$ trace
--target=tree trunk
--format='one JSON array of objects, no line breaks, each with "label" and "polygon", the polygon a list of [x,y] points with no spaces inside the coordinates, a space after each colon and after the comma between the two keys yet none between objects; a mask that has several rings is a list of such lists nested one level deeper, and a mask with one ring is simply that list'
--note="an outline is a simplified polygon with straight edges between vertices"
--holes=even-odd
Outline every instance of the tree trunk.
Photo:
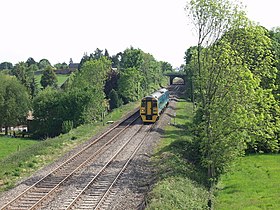
[{"label": "tree trunk", "polygon": [[8,135],[8,126],[5,126],[5,135]]}]

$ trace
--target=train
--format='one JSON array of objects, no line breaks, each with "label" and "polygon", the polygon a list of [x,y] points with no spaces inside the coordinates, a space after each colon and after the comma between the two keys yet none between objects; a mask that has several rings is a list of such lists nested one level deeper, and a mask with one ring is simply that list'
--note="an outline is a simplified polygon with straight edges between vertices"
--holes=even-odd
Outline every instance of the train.
[{"label": "train", "polygon": [[160,115],[168,105],[169,103],[169,91],[165,88],[160,88],[162,89],[158,90],[150,95],[143,98],[142,97],[140,108],[140,114],[141,118],[144,123],[152,123],[156,122],[159,118]]}]

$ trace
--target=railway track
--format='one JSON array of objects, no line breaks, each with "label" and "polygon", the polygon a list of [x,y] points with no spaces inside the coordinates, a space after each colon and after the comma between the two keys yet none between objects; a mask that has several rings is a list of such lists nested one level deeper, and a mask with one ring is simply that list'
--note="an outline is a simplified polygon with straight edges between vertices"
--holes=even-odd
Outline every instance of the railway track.
[{"label": "railway track", "polygon": [[[114,143],[120,135],[133,126],[132,126],[139,118],[138,112],[136,112],[128,118],[122,122],[116,125],[105,133],[96,139],[95,139],[83,149],[68,159],[44,177],[35,183],[2,207],[0,209],[22,209],[40,209],[47,205],[50,199],[54,198],[63,186],[68,182],[68,183],[76,179],[81,176],[86,175],[82,173],[91,165],[94,166],[93,162],[98,158],[98,155],[106,154],[110,145]],[[91,178],[92,181],[92,176],[86,176]],[[76,192],[80,192],[79,188]],[[74,206],[69,204],[69,207]],[[88,184],[89,187],[92,184]],[[107,165],[111,165],[111,163]]]},{"label": "railway track", "polygon": [[123,144],[111,157],[95,176],[92,179],[80,192],[72,202],[68,205],[66,209],[105,209],[109,207],[110,203],[110,196],[114,195],[116,191],[112,190],[117,181],[124,171],[134,156],[145,140],[145,138],[149,133],[154,125],[151,125],[145,128],[145,132],[138,132],[143,128],[143,124],[137,131],[137,132],[127,139]]}]

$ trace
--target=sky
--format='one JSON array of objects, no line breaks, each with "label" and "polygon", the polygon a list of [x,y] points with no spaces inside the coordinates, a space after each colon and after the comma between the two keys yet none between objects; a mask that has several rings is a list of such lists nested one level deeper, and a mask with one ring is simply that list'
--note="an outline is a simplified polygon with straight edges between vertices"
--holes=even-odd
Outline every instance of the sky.
[{"label": "sky", "polygon": [[[187,0],[23,0],[0,0],[0,63],[6,61],[14,63],[25,61],[31,56],[36,61],[46,58],[53,64],[65,62],[69,63],[71,57],[74,62],[79,63],[84,53],[90,54],[94,52],[96,48],[103,50],[107,49],[110,55],[114,55],[131,47],[138,48],[153,55],[156,60],[169,62],[174,68],[179,66],[184,63],[184,53],[191,46],[196,45],[196,36],[192,26],[189,22],[184,9],[186,5]],[[246,5],[247,16],[252,20],[269,29],[280,26],[279,4],[277,0],[240,0]]]}]

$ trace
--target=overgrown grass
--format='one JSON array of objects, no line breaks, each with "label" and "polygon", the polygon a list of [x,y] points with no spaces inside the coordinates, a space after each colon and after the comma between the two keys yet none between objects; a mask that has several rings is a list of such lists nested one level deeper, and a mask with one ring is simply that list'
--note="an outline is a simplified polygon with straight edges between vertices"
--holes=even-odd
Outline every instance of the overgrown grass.
[{"label": "overgrown grass", "polygon": [[[61,135],[55,138],[51,138],[43,141],[36,141],[35,143],[28,145],[24,148],[22,148],[18,151],[14,151],[6,152],[2,159],[0,159],[0,191],[6,190],[14,186],[17,181],[24,177],[28,176],[32,173],[55,160],[78,145],[84,142],[92,137],[92,136],[101,131],[108,125],[106,123],[104,126],[102,122],[96,122],[98,123],[86,124],[78,127],[70,131],[69,133]],[[115,110],[109,114],[106,118],[114,121],[119,119],[130,111],[139,106],[139,102],[135,102],[124,106]],[[0,147],[0,153],[3,149],[4,152],[4,148]],[[3,144],[8,147],[4,142]],[[26,139],[21,141],[27,141]],[[12,146],[16,148],[16,146]]]},{"label": "overgrown grass", "polygon": [[273,210],[280,209],[280,154],[261,154],[257,155],[251,155],[241,158],[237,161],[232,169],[232,172],[222,176],[221,180],[218,186],[219,190],[217,193],[217,202],[216,209],[228,210],[226,209],[247,210],[269,209]]},{"label": "overgrown grass", "polygon": [[204,186],[205,176],[202,170],[195,164],[195,160],[191,157],[194,152],[194,148],[190,129],[192,118],[192,104],[181,100],[177,103],[176,114],[176,118],[171,120],[172,125],[166,127],[164,136],[153,158],[155,167],[159,170],[157,171],[158,177],[157,182],[148,196],[148,205],[147,209],[173,209],[206,209],[208,198],[208,192]]}]

